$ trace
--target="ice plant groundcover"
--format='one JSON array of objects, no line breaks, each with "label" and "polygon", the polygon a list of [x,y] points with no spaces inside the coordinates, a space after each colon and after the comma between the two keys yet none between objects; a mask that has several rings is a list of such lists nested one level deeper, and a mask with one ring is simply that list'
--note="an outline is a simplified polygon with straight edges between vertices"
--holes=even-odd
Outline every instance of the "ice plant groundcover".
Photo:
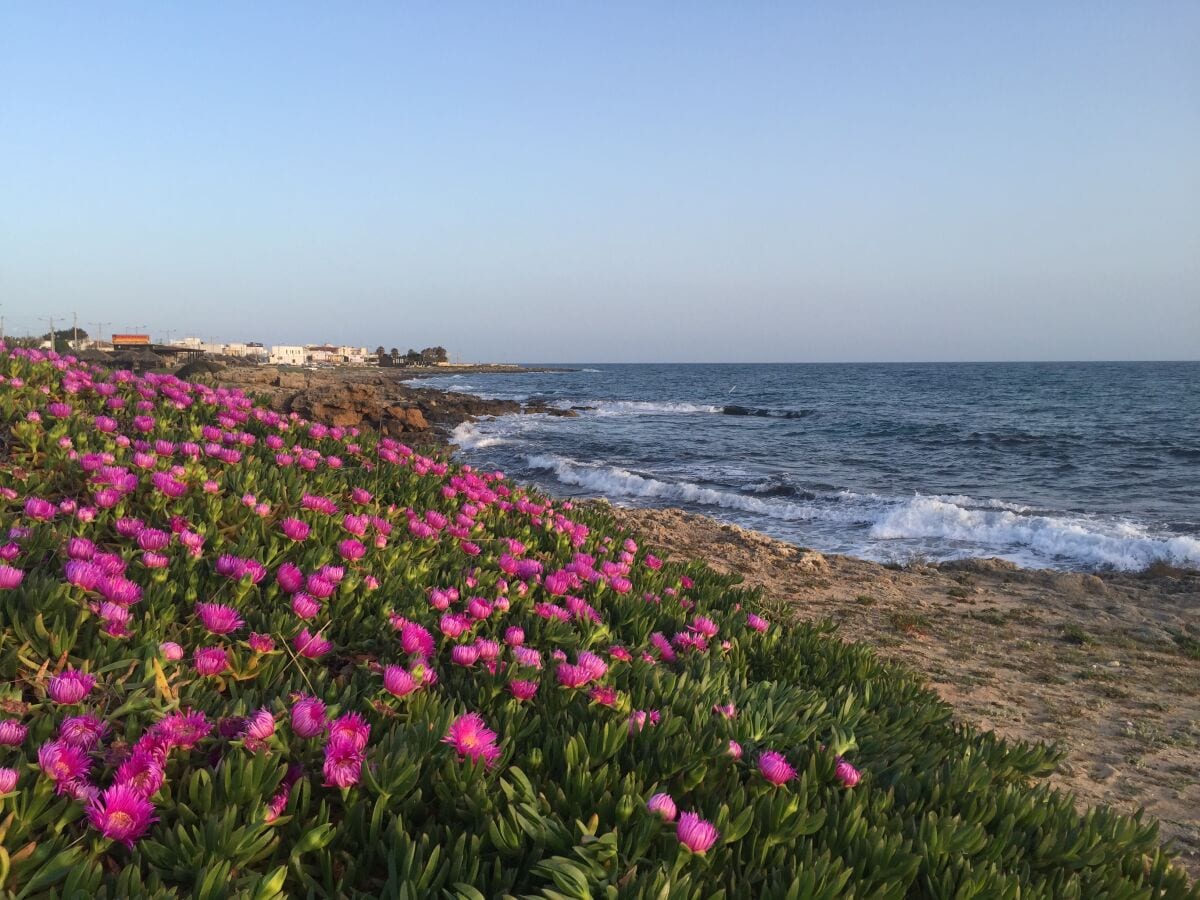
[{"label": "ice plant groundcover", "polygon": [[1156,824],[1098,809],[1085,815],[1040,781],[1057,762],[1050,748],[1010,743],[952,722],[949,709],[903,672],[816,626],[790,624],[702,562],[658,559],[603,516],[508,484],[503,477],[424,456],[395,441],[274,413],[241,394],[158,375],[109,372],[41,351],[2,350],[0,358],[0,886],[3,897],[450,897],[1137,898],[1198,896],[1158,848]]}]

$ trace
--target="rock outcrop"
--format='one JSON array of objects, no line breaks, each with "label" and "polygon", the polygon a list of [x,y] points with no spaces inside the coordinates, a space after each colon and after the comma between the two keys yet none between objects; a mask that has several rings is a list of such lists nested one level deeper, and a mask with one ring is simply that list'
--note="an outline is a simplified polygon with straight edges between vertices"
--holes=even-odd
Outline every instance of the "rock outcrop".
[{"label": "rock outcrop", "polygon": [[525,407],[514,401],[484,399],[471,395],[409,386],[386,370],[339,369],[327,370],[283,370],[268,366],[225,369],[214,376],[217,383],[240,388],[278,410],[344,427],[371,428],[389,436],[417,436],[429,441],[443,442],[455,426],[482,416],[504,415],[523,412],[569,415],[577,413],[536,405]]}]

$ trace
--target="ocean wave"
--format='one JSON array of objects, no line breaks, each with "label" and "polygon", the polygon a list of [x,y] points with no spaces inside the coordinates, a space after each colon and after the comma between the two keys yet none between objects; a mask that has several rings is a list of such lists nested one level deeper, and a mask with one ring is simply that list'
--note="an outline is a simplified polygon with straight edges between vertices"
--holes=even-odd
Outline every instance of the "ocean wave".
[{"label": "ocean wave", "polygon": [[476,424],[472,422],[463,422],[453,429],[449,439],[460,448],[469,450],[480,449],[504,444],[508,442],[505,438],[481,433]]},{"label": "ocean wave", "polygon": [[1138,523],[1066,516],[1021,515],[1010,509],[971,509],[933,497],[917,496],[891,509],[871,526],[870,537],[875,540],[900,540],[929,539],[960,542],[970,546],[974,554],[983,555],[988,547],[998,551],[1028,550],[1045,559],[1070,561],[1092,567],[1139,571],[1158,561],[1188,567],[1200,567],[1200,540],[1187,536],[1154,535]]},{"label": "ocean wave", "polygon": [[579,402],[580,407],[588,407],[593,414],[601,416],[685,414],[709,414],[721,412],[722,408],[710,405],[682,402],[633,401],[610,400]]},{"label": "ocean wave", "polygon": [[818,520],[848,524],[868,525],[874,520],[869,510],[764,499],[735,492],[718,490],[687,482],[671,482],[638,474],[616,466],[583,462],[551,454],[542,454],[525,457],[529,468],[552,472],[560,483],[586,489],[608,497],[650,499],[738,510],[785,521]]}]

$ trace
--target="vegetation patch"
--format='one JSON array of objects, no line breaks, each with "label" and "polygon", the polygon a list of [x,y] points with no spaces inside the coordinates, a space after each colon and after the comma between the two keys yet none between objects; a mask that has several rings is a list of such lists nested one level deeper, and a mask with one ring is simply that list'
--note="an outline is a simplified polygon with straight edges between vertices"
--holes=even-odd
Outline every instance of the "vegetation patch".
[{"label": "vegetation patch", "polygon": [[[489,474],[421,455],[397,442],[259,409],[243,395],[162,376],[103,371],[35,350],[0,355],[0,405],[5,441],[0,487],[5,533],[0,566],[0,889],[6,897],[807,897],[1196,897],[1157,845],[1157,825],[1102,809],[1083,815],[1042,781],[1059,759],[1047,746],[1009,743],[952,721],[949,708],[902,671],[816,627],[770,621],[755,595],[699,563],[661,561],[599,511],[545,498]],[[929,626],[922,615],[893,617],[899,630]]]}]

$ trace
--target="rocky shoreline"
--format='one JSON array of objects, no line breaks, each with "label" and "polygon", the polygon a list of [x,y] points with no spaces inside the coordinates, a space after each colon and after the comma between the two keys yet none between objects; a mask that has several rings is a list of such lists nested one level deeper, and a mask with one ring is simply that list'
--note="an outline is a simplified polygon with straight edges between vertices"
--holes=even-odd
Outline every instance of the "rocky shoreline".
[{"label": "rocky shoreline", "polygon": [[[416,378],[445,374],[445,369],[289,369],[270,366],[233,366],[206,373],[183,373],[183,377],[207,377],[224,386],[241,388],[278,410],[344,427],[367,427],[425,448],[449,446],[449,433],[459,424],[481,417],[525,413],[575,417],[578,413],[534,402],[522,404],[514,401],[485,399],[469,394],[411,386],[403,382]],[[454,373],[546,371],[555,370],[483,366],[457,369]]]}]

